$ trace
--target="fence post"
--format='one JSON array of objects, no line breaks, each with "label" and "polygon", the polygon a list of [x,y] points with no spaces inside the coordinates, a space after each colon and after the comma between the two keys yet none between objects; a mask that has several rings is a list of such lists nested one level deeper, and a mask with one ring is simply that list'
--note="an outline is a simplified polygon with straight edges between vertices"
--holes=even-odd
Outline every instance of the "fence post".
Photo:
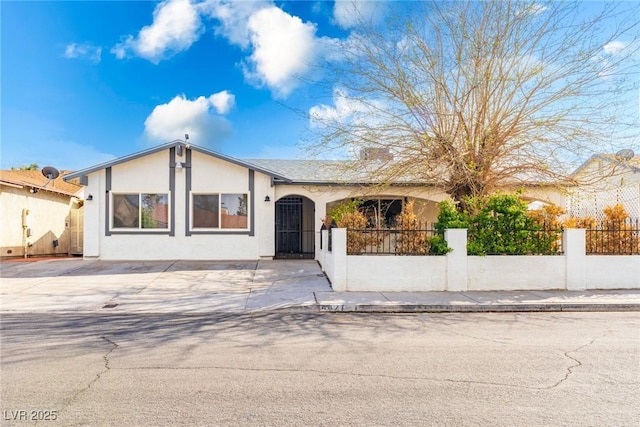
[{"label": "fence post", "polygon": [[563,245],[566,263],[566,290],[586,290],[586,229],[566,229],[563,233]]},{"label": "fence post", "polygon": [[321,266],[323,272],[326,272],[325,265],[325,255],[328,250],[328,231],[325,227],[325,229],[321,230],[320,243],[319,260],[318,260]]},{"label": "fence post", "polygon": [[447,290],[458,292],[468,290],[468,276],[467,253],[467,229],[447,229],[445,232],[445,239],[448,245],[452,250],[446,255],[447,261]]},{"label": "fence post", "polygon": [[332,228],[332,253],[334,265],[333,271],[332,286],[335,291],[347,291],[347,229],[343,228]]}]

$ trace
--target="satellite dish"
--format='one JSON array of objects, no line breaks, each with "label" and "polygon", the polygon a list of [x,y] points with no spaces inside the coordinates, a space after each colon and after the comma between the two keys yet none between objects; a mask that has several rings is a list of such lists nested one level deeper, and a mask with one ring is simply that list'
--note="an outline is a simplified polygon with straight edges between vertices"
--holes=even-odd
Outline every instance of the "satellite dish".
[{"label": "satellite dish", "polygon": [[44,176],[48,179],[47,183],[43,186],[43,188],[47,186],[52,180],[58,178],[60,174],[60,173],[55,167],[49,166],[45,166],[41,171]]},{"label": "satellite dish", "polygon": [[56,179],[60,174],[58,170],[54,167],[50,166],[46,166],[41,171],[44,176],[49,179]]},{"label": "satellite dish", "polygon": [[632,159],[635,155],[634,151],[630,149],[622,149],[615,154],[616,159],[619,161],[628,161]]}]

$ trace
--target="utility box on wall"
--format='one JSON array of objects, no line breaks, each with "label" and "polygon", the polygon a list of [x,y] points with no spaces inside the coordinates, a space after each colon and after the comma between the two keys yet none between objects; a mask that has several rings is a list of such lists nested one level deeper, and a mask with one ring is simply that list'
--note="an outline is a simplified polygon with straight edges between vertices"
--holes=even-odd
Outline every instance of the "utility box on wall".
[{"label": "utility box on wall", "polygon": [[79,207],[73,207],[70,211],[69,227],[70,237],[70,241],[69,254],[74,255],[83,255],[83,230],[84,226],[83,222],[84,214],[84,206]]}]

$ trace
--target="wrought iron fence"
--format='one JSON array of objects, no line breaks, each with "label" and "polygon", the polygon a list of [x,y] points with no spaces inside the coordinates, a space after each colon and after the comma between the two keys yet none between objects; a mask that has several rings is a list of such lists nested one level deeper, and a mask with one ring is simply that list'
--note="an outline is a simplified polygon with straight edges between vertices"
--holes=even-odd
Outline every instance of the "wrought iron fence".
[{"label": "wrought iron fence", "polygon": [[415,228],[383,228],[347,229],[347,255],[430,255],[430,250],[431,244],[429,239],[436,235],[436,231],[428,228],[417,227]]},{"label": "wrought iron fence", "polygon": [[[469,230],[468,239],[469,255],[562,255],[564,251],[561,229],[544,227],[536,230],[494,231],[490,230]],[[384,228],[347,229],[347,255],[430,255],[431,244],[430,239],[438,234],[435,230],[425,227],[411,228]],[[586,253],[605,255],[640,255],[640,220],[628,220],[624,221],[603,221],[597,227],[586,230]],[[332,250],[331,228],[329,231],[328,251]]]},{"label": "wrought iron fence", "polygon": [[640,255],[640,221],[637,219],[629,219],[622,221],[602,221],[594,228],[586,229],[586,253],[597,255]]},{"label": "wrought iron fence", "polygon": [[[347,230],[347,255],[437,255],[432,250],[433,237],[438,236],[438,232],[431,228],[419,226],[415,228],[383,228],[351,229]],[[562,242],[562,231],[554,228],[543,228],[534,230],[518,230],[506,232],[499,232],[483,230],[483,234],[470,230],[468,236],[468,249],[470,255],[559,255],[563,253]]]}]

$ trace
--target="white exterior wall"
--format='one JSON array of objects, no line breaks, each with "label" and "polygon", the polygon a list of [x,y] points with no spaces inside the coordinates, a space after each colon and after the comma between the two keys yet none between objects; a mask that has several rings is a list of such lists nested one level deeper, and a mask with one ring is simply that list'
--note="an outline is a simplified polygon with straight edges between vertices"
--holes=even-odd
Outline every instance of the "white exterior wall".
[{"label": "white exterior wall", "polygon": [[[84,231],[83,256],[86,258],[95,258],[100,256],[100,247],[101,243],[104,238],[105,222],[105,196],[106,192],[105,181],[105,171],[101,170],[88,175],[88,183],[85,187],[84,222]],[[93,200],[88,200],[90,195]]]},{"label": "white exterior wall", "polygon": [[[30,212],[28,219],[28,227],[31,231],[31,235],[26,241],[31,245],[27,250],[27,255],[44,255],[69,253],[69,218],[74,199],[69,196],[40,189],[36,194],[31,194],[27,188],[18,188],[2,185],[0,189],[0,216],[2,223],[0,230],[0,240],[1,256],[24,256],[23,241],[22,211],[27,208]],[[53,240],[59,240],[59,245],[56,249],[53,245]]]},{"label": "white exterior wall", "polygon": [[467,260],[468,268],[468,291],[491,291],[502,290],[506,291],[529,290],[547,290],[566,289],[566,272],[564,256],[469,256]]},{"label": "white exterior wall", "polygon": [[347,283],[346,290],[351,291],[443,291],[447,289],[446,274],[447,270],[446,257],[442,256],[347,256]]},{"label": "white exterior wall", "polygon": [[[254,172],[254,201],[252,205],[249,187],[249,170],[244,167],[192,150],[191,165],[191,191],[187,193],[187,167],[176,169],[174,206],[169,208],[170,223],[172,211],[176,235],[146,233],[142,230],[133,234],[119,234],[113,229],[111,235],[105,235],[105,221],[110,220],[111,213],[106,214],[106,170],[101,170],[90,174],[85,194],[92,194],[94,199],[85,203],[84,239],[84,256],[112,260],[162,260],[185,259],[220,260],[245,260],[274,256],[274,233],[273,228],[274,202],[264,202],[265,195],[274,200],[274,193],[270,177],[258,172]],[[248,219],[250,228],[252,213],[254,217],[253,236],[246,232],[232,234],[226,230],[216,231],[209,234],[194,234],[186,236],[187,214],[186,200],[190,193],[245,193],[249,194]],[[169,193],[171,168],[168,149],[120,164],[111,167],[111,193]],[[174,160],[186,162],[185,154]]]},{"label": "white exterior wall", "polygon": [[586,289],[640,289],[640,256],[604,255],[588,255],[586,265]]},{"label": "white exterior wall", "polygon": [[[267,258],[272,258],[275,254],[275,228],[274,224],[275,218],[275,201],[274,188],[271,184],[271,177],[256,172],[254,185],[255,213],[255,235],[258,240],[258,248],[260,257]],[[268,195],[270,199],[269,203],[264,201]]]}]

